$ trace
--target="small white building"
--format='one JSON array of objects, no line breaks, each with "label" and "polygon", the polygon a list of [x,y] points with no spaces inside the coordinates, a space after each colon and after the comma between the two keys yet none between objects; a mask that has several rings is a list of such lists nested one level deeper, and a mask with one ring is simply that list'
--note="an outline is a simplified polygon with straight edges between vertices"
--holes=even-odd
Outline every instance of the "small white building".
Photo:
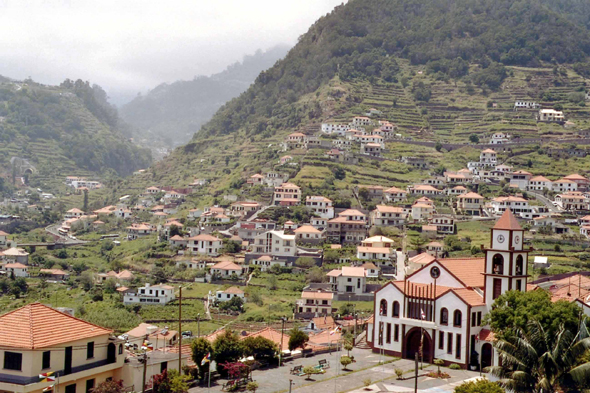
[{"label": "small white building", "polygon": [[203,254],[213,256],[218,255],[222,247],[222,240],[214,236],[205,234],[201,234],[196,236],[188,238],[188,249],[194,254]]},{"label": "small white building", "polygon": [[333,291],[338,293],[361,294],[365,293],[366,289],[366,270],[362,267],[342,267],[342,269],[336,269],[327,273]]},{"label": "small white building", "polygon": [[322,218],[330,219],[334,217],[334,209],[332,200],[329,199],[322,196],[307,196],[306,199],[306,207],[311,211],[317,215]]},{"label": "small white building", "polygon": [[245,292],[237,287],[233,286],[224,290],[220,290],[216,291],[216,295],[215,297],[217,301],[222,302],[228,301],[234,298],[234,297],[238,297],[242,299],[243,300],[245,300]]},{"label": "small white building", "polygon": [[407,198],[407,191],[400,189],[396,187],[392,187],[384,191],[383,197],[386,202],[398,202],[405,201]]},{"label": "small white building", "polygon": [[237,277],[241,277],[245,273],[248,271],[247,267],[243,267],[233,262],[229,261],[221,261],[211,267],[211,275],[218,276],[222,278],[228,278],[235,274]]},{"label": "small white building", "polygon": [[151,285],[146,283],[144,287],[140,287],[135,290],[130,289],[124,293],[123,300],[124,304],[137,304],[135,303],[145,304],[164,305],[175,299],[174,287],[167,285]]},{"label": "small white building", "polygon": [[557,111],[553,109],[540,109],[537,116],[537,120],[543,122],[562,122],[565,120],[564,115],[562,111]]},{"label": "small white building", "polygon": [[377,205],[375,209],[370,214],[370,221],[372,225],[377,226],[398,226],[403,225],[406,219],[407,215],[402,207],[398,207],[385,205]]},{"label": "small white building", "polygon": [[253,244],[253,252],[260,254],[266,254],[276,256],[295,256],[297,251],[296,244],[296,234],[287,234],[283,231],[268,231],[256,236],[255,236]]},{"label": "small white building", "polygon": [[2,269],[6,274],[9,277],[14,274],[14,277],[22,277],[26,278],[30,276],[29,272],[28,271],[28,266],[20,263],[14,262],[16,263],[8,263],[1,266]]}]

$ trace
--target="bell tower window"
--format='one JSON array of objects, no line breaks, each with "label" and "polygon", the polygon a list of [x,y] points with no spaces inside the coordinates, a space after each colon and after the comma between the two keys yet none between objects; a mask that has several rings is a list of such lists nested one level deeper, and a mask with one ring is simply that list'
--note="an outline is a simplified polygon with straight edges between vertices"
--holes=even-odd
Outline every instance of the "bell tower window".
[{"label": "bell tower window", "polygon": [[503,274],[504,260],[503,256],[500,254],[495,254],[492,259],[492,273],[495,274],[499,274],[499,275]]},{"label": "bell tower window", "polygon": [[523,257],[522,255],[518,255],[516,259],[515,274],[516,275],[522,275],[524,274],[524,270],[523,268],[524,266]]}]

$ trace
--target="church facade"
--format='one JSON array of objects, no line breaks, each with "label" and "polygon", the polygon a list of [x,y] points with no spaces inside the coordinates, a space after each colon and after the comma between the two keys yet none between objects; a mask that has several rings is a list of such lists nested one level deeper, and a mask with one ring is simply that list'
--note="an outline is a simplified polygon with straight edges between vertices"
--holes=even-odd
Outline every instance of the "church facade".
[{"label": "church facade", "polygon": [[447,364],[455,363],[465,368],[470,366],[483,368],[498,364],[498,358],[492,346],[493,334],[482,322],[497,297],[509,290],[527,291],[527,262],[530,249],[523,246],[524,231],[511,211],[507,209],[491,230],[490,248],[484,248],[485,258],[456,258],[436,259],[402,280],[389,282],[375,293],[374,318],[367,331],[367,341],[375,351],[414,360],[416,352],[426,363],[440,358]]}]

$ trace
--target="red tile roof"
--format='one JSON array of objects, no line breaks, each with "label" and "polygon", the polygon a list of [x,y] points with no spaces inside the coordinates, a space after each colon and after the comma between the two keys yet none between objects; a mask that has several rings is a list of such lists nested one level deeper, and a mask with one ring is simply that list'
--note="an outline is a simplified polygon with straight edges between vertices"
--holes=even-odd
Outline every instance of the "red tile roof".
[{"label": "red tile roof", "polygon": [[76,318],[39,303],[33,303],[0,316],[0,346],[29,349],[44,348],[109,334],[113,331]]},{"label": "red tile roof", "polygon": [[484,287],[484,275],[482,274],[485,270],[485,258],[449,258],[447,259],[440,259],[439,263],[449,271],[467,287]]},{"label": "red tile roof", "polygon": [[511,211],[511,209],[506,209],[500,218],[496,223],[493,229],[514,230],[522,230],[522,228],[518,222],[518,221]]}]

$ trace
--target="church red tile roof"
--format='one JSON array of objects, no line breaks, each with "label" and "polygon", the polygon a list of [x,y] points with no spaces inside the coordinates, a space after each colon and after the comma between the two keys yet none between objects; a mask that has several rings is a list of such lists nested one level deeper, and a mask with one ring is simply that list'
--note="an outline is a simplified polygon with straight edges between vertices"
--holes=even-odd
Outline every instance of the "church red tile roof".
[{"label": "church red tile roof", "polygon": [[496,223],[493,229],[514,230],[523,230],[516,218],[511,211],[511,209],[507,208],[500,218]]}]

